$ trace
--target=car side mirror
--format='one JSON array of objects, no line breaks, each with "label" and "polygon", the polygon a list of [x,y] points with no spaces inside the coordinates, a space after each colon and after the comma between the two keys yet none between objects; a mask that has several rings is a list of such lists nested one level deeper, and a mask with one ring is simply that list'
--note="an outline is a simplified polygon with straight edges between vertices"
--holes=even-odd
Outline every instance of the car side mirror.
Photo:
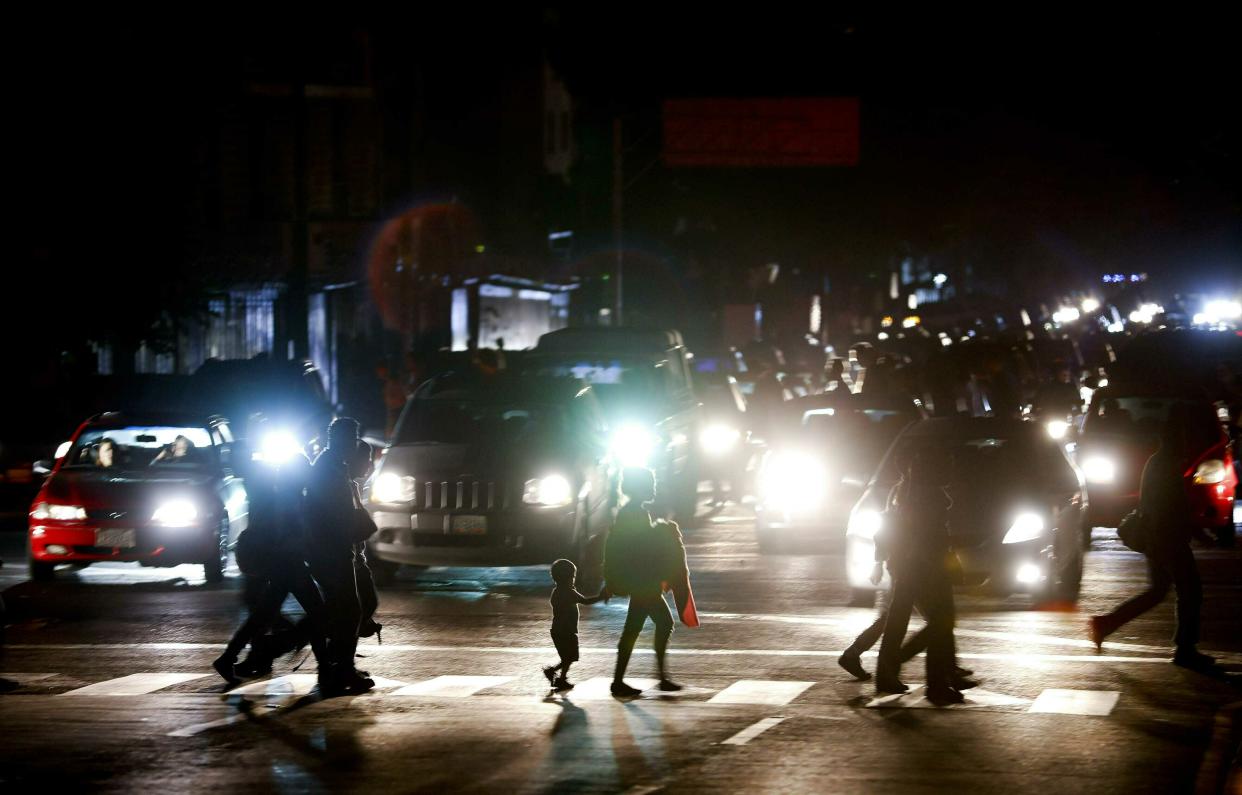
[{"label": "car side mirror", "polygon": [[48,459],[44,459],[33,462],[32,470],[35,475],[42,477],[46,477],[50,475],[54,467],[55,461]]}]

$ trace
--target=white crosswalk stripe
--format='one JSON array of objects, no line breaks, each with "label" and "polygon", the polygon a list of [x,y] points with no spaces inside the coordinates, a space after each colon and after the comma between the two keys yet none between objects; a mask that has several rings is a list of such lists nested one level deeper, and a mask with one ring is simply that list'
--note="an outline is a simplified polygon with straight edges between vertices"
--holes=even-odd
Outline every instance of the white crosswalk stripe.
[{"label": "white crosswalk stripe", "polygon": [[770,705],[777,706],[787,704],[816,683],[799,681],[757,680],[739,680],[709,699],[709,703]]},{"label": "white crosswalk stripe", "polygon": [[744,745],[764,732],[785,720],[785,717],[772,717],[763,719],[749,726],[723,741],[722,744],[733,745]]},{"label": "white crosswalk stripe", "polygon": [[1035,700],[1029,709],[1030,713],[1045,713],[1094,716],[1106,716],[1110,714],[1118,702],[1120,693],[1116,691],[1100,691],[1061,689],[1045,689]]},{"label": "white crosswalk stripe", "polygon": [[[911,684],[909,693],[878,696],[872,699],[864,707],[871,709],[943,709],[927,700],[924,686],[920,684]],[[1018,698],[977,688],[964,691],[965,702],[949,707],[957,709],[1024,706],[1031,703],[1029,699]]]},{"label": "white crosswalk stripe", "polygon": [[148,694],[178,684],[202,678],[208,675],[201,673],[137,673],[74,689],[60,695],[69,696],[73,695],[86,696],[119,696]]},{"label": "white crosswalk stripe", "polygon": [[431,696],[457,698],[468,697],[482,690],[498,686],[513,680],[514,676],[476,676],[444,675],[426,681],[402,687],[392,694],[398,696]]}]

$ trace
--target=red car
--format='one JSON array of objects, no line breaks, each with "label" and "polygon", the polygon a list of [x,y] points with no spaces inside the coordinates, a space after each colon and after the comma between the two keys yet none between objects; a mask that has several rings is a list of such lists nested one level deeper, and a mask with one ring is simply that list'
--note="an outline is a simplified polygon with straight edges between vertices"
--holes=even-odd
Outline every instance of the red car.
[{"label": "red car", "polygon": [[1094,394],[1084,422],[1077,450],[1077,459],[1087,481],[1090,526],[1116,526],[1124,515],[1137,506],[1142,469],[1157,447],[1161,430],[1172,406],[1181,403],[1191,411],[1194,457],[1185,474],[1186,489],[1198,526],[1213,529],[1224,542],[1234,535],[1233,514],[1237,477],[1227,435],[1219,420],[1213,403],[1202,397],[1142,388],[1105,387]]},{"label": "red car", "polygon": [[169,415],[104,413],[88,419],[62,447],[29,512],[30,568],[32,580],[51,580],[58,564],[87,564],[100,561],[136,561],[145,566],[171,566],[187,563],[202,563],[208,583],[223,580],[229,545],[247,525],[249,505],[244,485],[231,469],[232,435],[227,421],[217,416],[206,419]]}]

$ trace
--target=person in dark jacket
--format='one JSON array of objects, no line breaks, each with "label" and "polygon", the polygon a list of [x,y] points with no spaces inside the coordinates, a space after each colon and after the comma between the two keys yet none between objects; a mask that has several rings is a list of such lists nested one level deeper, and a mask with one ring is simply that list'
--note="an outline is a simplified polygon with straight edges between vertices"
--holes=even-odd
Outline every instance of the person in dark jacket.
[{"label": "person in dark jacket", "polygon": [[927,623],[926,698],[938,706],[962,702],[965,698],[955,686],[954,613],[952,586],[948,571],[948,558],[951,553],[947,531],[947,515],[951,502],[941,482],[942,467],[929,450],[912,456],[908,469],[891,494],[886,524],[889,567],[893,582],[891,598],[876,671],[876,690],[880,693],[903,693],[909,690],[899,679],[902,658],[901,649],[913,608],[917,604]]},{"label": "person in dark jacket", "polygon": [[[380,604],[373,574],[368,562],[366,541],[355,544],[355,577],[360,604],[359,639],[374,636],[382,643],[382,625],[373,618]],[[370,444],[364,441],[359,441],[351,465],[351,478],[354,484],[356,497],[361,503],[361,492],[360,485],[370,477],[373,471],[374,451]]]},{"label": "person in dark jacket", "polygon": [[656,494],[654,473],[644,468],[628,468],[623,472],[621,491],[627,501],[620,510],[606,543],[604,566],[607,592],[617,595],[628,595],[630,599],[626,620],[618,645],[618,653],[611,690],[614,696],[637,696],[641,691],[625,683],[624,677],[634,645],[647,620],[651,619],[655,626],[654,646],[661,690],[668,692],[681,690],[682,686],[668,678],[666,664],[666,650],[673,628],[673,617],[662,594],[666,584],[688,582],[684,546],[679,529],[675,523],[662,520],[653,522],[646,506],[654,501]]},{"label": "person in dark jacket", "polygon": [[355,512],[361,509],[352,477],[359,440],[359,422],[351,418],[336,418],[328,428],[326,446],[312,465],[306,491],[307,560],[312,574],[323,593],[327,608],[328,665],[320,668],[319,684],[321,693],[326,696],[363,692],[374,687],[374,681],[356,671],[354,661],[362,612],[355,572],[355,543],[352,539],[350,529],[356,520]]},{"label": "person in dark jacket", "polygon": [[[255,676],[269,672],[275,658],[309,642],[319,665],[326,663],[326,648],[324,635],[325,605],[306,565],[301,502],[309,461],[300,453],[283,463],[250,460],[244,470],[249,503],[249,524],[236,548],[237,561],[247,582],[249,615],[230,640],[221,656],[213,662],[213,668],[231,685],[237,684],[242,676]],[[275,637],[264,635],[281,617],[281,606],[291,593],[306,613],[304,619]],[[237,656],[249,643],[252,651],[243,664],[237,665]],[[266,424],[259,422],[252,429],[261,433]]]},{"label": "person in dark jacket", "polygon": [[1159,447],[1145,465],[1140,481],[1140,509],[1144,522],[1147,546],[1145,553],[1149,584],[1146,590],[1124,602],[1108,614],[1090,617],[1088,627],[1090,637],[1099,649],[1106,638],[1125,624],[1156,606],[1165,598],[1171,584],[1177,593],[1174,664],[1194,669],[1211,668],[1214,664],[1213,658],[1198,651],[1202,594],[1200,578],[1190,544],[1194,536],[1203,531],[1192,524],[1192,514],[1185,488],[1185,473],[1192,464],[1192,451],[1188,442],[1191,428],[1190,417],[1182,406],[1175,404],[1163,427]]}]

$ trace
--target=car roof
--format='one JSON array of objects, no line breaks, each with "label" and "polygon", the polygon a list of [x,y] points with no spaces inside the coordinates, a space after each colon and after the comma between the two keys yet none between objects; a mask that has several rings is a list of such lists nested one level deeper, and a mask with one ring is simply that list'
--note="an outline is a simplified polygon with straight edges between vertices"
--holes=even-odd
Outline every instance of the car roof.
[{"label": "car roof", "polygon": [[593,393],[590,386],[581,380],[570,377],[545,376],[520,373],[508,373],[485,375],[462,371],[451,371],[433,377],[421,384],[412,396],[412,400],[465,400],[500,403],[566,403]]},{"label": "car roof", "polygon": [[132,426],[189,427],[206,428],[213,424],[226,421],[222,416],[206,416],[180,412],[104,412],[87,420],[87,426],[92,429],[107,428],[119,428]]},{"label": "car roof", "polygon": [[684,344],[680,332],[670,329],[652,329],[629,327],[564,328],[541,335],[536,346],[537,351],[611,352],[635,354],[663,352]]}]

